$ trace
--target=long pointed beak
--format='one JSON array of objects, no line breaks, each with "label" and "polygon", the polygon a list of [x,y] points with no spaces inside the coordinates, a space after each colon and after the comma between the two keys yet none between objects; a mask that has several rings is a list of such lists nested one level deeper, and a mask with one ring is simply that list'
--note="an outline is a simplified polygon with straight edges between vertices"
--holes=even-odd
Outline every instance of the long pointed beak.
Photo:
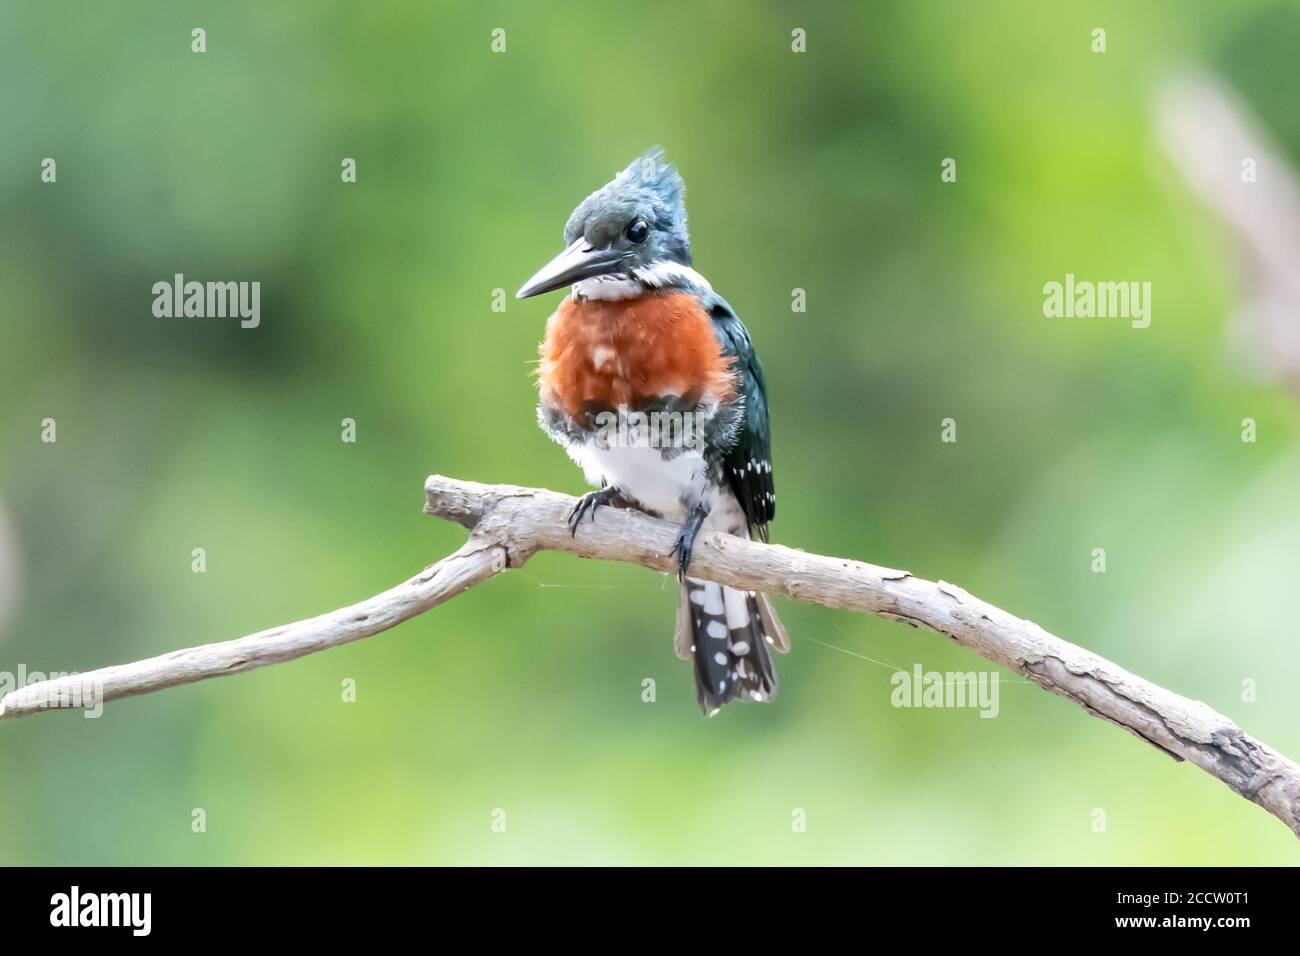
[{"label": "long pointed beak", "polygon": [[589,246],[585,239],[580,238],[543,267],[518,290],[516,297],[521,299],[552,291],[585,279],[614,272],[624,259],[626,255],[611,248],[596,249]]}]

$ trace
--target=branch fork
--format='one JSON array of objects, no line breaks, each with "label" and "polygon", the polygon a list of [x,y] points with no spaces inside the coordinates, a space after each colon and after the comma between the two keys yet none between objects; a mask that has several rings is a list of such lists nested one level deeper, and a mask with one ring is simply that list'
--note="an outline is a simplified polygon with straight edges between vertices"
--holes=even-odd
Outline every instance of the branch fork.
[{"label": "branch fork", "polygon": [[[943,581],[927,581],[900,570],[712,533],[697,538],[691,567],[692,575],[741,589],[783,595],[797,601],[881,616],[940,633],[975,653],[1117,725],[1175,759],[1188,761],[1271,813],[1300,837],[1300,767],[1203,703],[1176,694]],[[50,700],[86,700],[82,689],[93,686],[95,704],[280,663],[379,633],[429,610],[506,569],[520,567],[538,550],[564,551],[588,558],[636,563],[659,571],[675,572],[676,527],[632,509],[602,508],[596,521],[583,521],[573,534],[567,521],[577,499],[548,490],[465,481],[434,475],[426,480],[424,513],[458,523],[471,532],[462,548],[397,586],[351,606],[233,640],[203,645],[16,689],[0,700],[0,718],[16,718],[48,710]]]}]

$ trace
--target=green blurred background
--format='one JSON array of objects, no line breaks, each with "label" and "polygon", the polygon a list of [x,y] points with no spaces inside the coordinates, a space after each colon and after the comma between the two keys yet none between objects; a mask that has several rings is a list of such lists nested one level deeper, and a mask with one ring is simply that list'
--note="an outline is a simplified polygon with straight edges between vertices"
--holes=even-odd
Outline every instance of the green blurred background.
[{"label": "green blurred background", "polygon": [[[1,670],[83,670],[228,638],[345,605],[398,582],[459,545],[463,532],[419,513],[427,473],[582,491],[580,472],[535,426],[530,366],[554,297],[490,307],[556,252],[571,207],[648,145],[661,142],[686,177],[696,264],[747,321],[769,374],[780,506],[774,540],[941,577],[1224,713],[1282,752],[1300,756],[1300,660],[1291,601],[1300,572],[1300,409],[1285,387],[1251,377],[1226,342],[1243,291],[1233,238],[1189,193],[1153,133],[1153,98],[1167,75],[1193,65],[1215,71],[1239,92],[1293,160],[1300,155],[1295,92],[1300,13],[1294,2],[753,4],[5,3],[0,6],[0,516]],[[777,703],[698,714],[689,666],[672,657],[673,582],[648,570],[547,554],[392,632],[286,665],[112,704],[99,721],[64,712],[0,724],[0,864],[557,863],[1295,863],[1297,843],[1280,823],[1206,775],[1004,672],[1000,716],[890,706],[892,668],[967,671],[987,666],[944,638],[868,617],[778,602],[794,641]],[[1041,286],[1065,275],[1153,282],[1153,324],[1043,318]],[[260,280],[263,324],[153,318],[151,284],[179,272],[199,280]],[[58,184],[39,182],[42,158],[57,159]],[[942,158],[958,159],[958,183],[940,183]],[[940,420],[957,419],[958,443],[939,442]],[[340,182],[341,158],[357,159],[358,182]],[[1240,441],[1242,418],[1258,420],[1259,442]],[[190,52],[191,28],[207,30],[207,53]],[[57,420],[57,444],[39,441],[44,417]],[[807,313],[791,313],[791,289],[807,290]],[[807,30],[807,54],[791,52],[792,28]],[[1090,51],[1096,26],[1108,29],[1108,52]],[[344,417],[357,420],[357,443],[339,440]],[[193,548],[206,548],[208,572],[191,572]],[[1107,549],[1108,573],[1091,572],[1095,547]]]}]

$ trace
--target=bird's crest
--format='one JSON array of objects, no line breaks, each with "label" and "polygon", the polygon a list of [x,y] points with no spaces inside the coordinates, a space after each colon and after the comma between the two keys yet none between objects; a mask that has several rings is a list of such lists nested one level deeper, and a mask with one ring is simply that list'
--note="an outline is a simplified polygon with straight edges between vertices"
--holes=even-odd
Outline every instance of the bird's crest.
[{"label": "bird's crest", "polygon": [[652,190],[666,204],[684,212],[684,202],[685,184],[675,165],[667,161],[662,147],[657,145],[649,148],[640,156],[634,159],[616,176],[615,181]]},{"label": "bird's crest", "polygon": [[637,265],[645,266],[666,259],[690,265],[690,251],[685,204],[685,184],[675,165],[667,161],[661,147],[655,145],[633,160],[610,181],[587,197],[574,211],[566,224],[564,239],[567,246],[584,234],[592,246],[602,247],[617,243],[629,223],[638,217],[643,217],[655,228],[650,240],[634,251]]}]

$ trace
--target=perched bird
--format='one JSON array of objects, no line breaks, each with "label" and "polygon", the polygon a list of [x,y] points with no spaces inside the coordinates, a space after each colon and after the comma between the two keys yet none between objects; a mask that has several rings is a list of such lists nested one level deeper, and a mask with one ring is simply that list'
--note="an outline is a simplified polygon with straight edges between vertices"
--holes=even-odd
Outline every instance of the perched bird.
[{"label": "perched bird", "polygon": [[540,425],[582,467],[589,483],[601,489],[582,497],[569,518],[573,532],[603,505],[630,506],[682,525],[674,548],[680,576],[675,649],[682,659],[693,659],[698,702],[708,716],[732,699],[772,700],[779,687],[767,645],[787,652],[789,640],[767,597],[688,576],[693,543],[701,529],[767,540],[767,526],[775,514],[768,406],[764,376],[746,327],[728,304],[692,266],[682,178],[654,147],[579,204],[564,226],[565,250],[529,279],[517,293],[520,299],[571,286],[571,292],[548,319],[538,372]]}]

